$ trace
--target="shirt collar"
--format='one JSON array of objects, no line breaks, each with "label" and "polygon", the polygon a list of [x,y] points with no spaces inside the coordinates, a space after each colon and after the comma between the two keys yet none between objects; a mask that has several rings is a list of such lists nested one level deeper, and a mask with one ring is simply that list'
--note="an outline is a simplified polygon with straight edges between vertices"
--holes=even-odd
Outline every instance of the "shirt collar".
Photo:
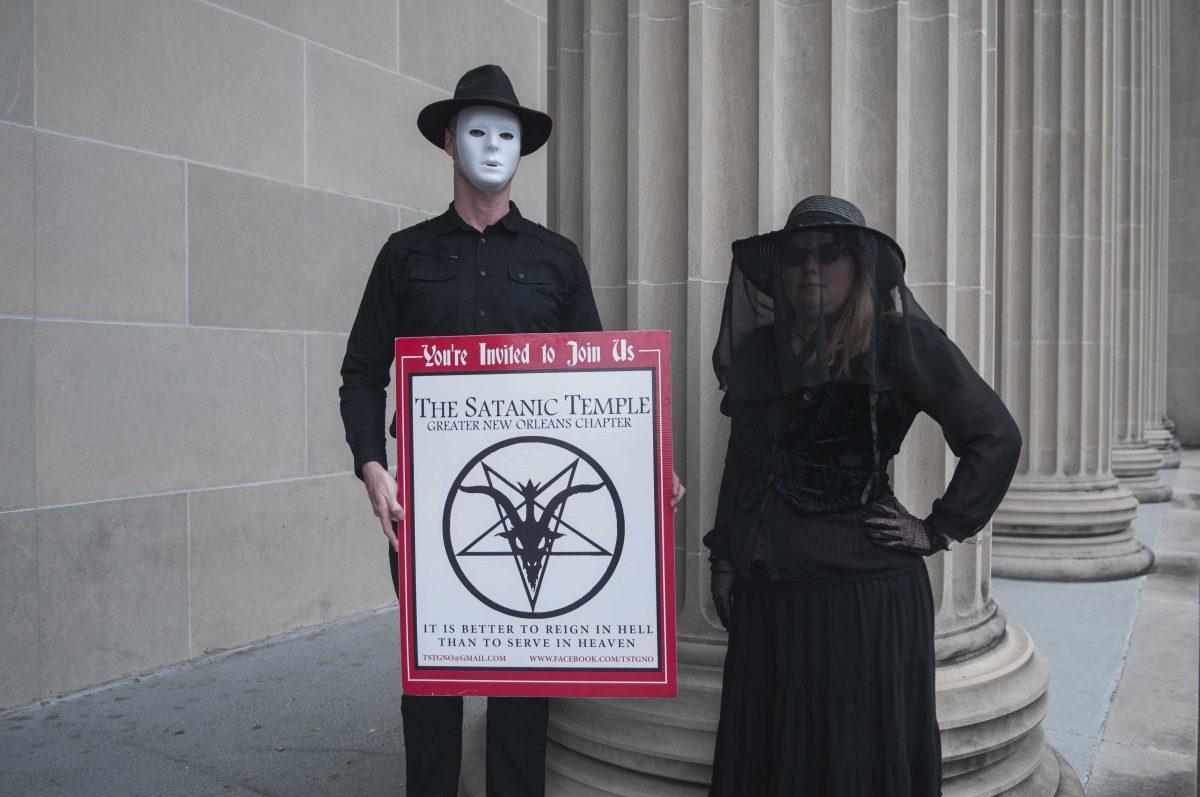
[{"label": "shirt collar", "polygon": [[[460,231],[479,234],[474,228],[462,219],[451,201],[445,213],[435,219],[439,232]],[[511,232],[518,232],[523,218],[515,202],[509,201],[509,212],[496,222],[492,227],[500,226]]]},{"label": "shirt collar", "polygon": [[508,213],[500,219],[497,223],[512,232],[517,232],[523,219],[519,210],[515,203],[510,200],[509,205],[510,209]]}]

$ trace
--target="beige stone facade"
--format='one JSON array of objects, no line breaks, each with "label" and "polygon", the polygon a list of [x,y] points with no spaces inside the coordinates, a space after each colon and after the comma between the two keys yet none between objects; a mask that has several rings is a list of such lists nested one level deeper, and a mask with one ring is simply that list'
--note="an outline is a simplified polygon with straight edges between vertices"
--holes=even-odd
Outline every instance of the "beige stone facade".
[{"label": "beige stone facade", "polygon": [[[20,705],[384,605],[391,601],[384,541],[351,466],[338,411],[339,370],[347,333],[374,257],[390,233],[443,210],[450,199],[450,163],[417,133],[414,118],[424,103],[449,96],[460,73],[483,61],[504,63],[523,102],[546,107],[545,0],[459,2],[204,0],[19,0],[0,4],[0,496],[0,691],[0,709]],[[522,163],[515,196],[527,216],[545,220],[547,156],[541,152]]]}]

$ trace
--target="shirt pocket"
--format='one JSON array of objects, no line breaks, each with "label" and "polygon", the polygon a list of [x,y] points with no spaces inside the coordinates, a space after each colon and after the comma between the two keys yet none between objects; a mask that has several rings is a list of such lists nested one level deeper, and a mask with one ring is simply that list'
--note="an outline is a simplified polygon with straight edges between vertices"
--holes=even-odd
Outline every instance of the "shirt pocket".
[{"label": "shirt pocket", "polygon": [[[409,261],[409,274],[414,306],[428,323],[440,324],[453,323],[456,317],[458,263],[428,258],[419,258]],[[425,334],[447,334],[443,331],[431,329]]]},{"label": "shirt pocket", "polygon": [[509,265],[507,269],[507,289],[512,317],[516,331],[558,331],[560,324],[560,310],[559,291],[554,267],[545,263],[529,263],[517,265]]}]

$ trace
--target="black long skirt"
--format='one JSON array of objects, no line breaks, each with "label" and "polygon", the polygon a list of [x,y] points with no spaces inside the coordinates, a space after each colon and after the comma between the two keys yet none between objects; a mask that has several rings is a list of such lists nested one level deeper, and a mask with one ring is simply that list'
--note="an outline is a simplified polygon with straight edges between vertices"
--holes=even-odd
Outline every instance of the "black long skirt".
[{"label": "black long skirt", "polygon": [[836,582],[771,581],[758,565],[751,578],[739,578],[734,590],[733,619],[726,660],[711,795],[819,795],[823,797],[933,797],[940,794],[941,762],[939,730],[936,719],[932,592],[924,566],[896,575],[858,581]]}]

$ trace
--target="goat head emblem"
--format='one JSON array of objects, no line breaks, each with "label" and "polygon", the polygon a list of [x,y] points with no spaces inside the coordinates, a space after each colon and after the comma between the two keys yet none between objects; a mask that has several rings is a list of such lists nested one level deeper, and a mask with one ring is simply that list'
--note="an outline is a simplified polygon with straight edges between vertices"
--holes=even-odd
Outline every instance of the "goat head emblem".
[{"label": "goat head emblem", "polygon": [[495,535],[507,539],[514,555],[519,558],[526,582],[532,590],[537,588],[547,556],[551,553],[554,541],[564,535],[550,527],[552,522],[569,497],[576,494],[595,491],[605,486],[601,483],[573,485],[560,490],[543,507],[539,517],[536,512],[540,486],[528,480],[518,486],[523,501],[520,507],[515,506],[506,494],[490,485],[462,486],[458,489],[464,492],[485,494],[492,498],[501,510],[505,528]]}]

